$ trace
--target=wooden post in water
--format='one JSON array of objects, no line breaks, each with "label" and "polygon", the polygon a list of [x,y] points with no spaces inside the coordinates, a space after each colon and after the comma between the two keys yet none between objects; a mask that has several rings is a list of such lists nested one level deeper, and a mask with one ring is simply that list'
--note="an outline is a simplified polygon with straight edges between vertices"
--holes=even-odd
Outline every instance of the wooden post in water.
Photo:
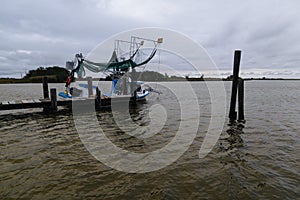
[{"label": "wooden post in water", "polygon": [[88,95],[89,97],[93,95],[92,81],[92,77],[87,77],[88,85]]},{"label": "wooden post in water", "polygon": [[235,111],[236,105],[237,90],[238,84],[239,68],[240,66],[241,52],[240,50],[236,50],[234,56],[233,76],[232,85],[231,101],[230,105],[229,118],[231,120],[236,120],[237,116],[236,109]]},{"label": "wooden post in water", "polygon": [[101,107],[101,92],[97,86],[96,91],[96,107],[99,108]]},{"label": "wooden post in water", "polygon": [[56,88],[52,88],[50,89],[51,103],[51,112],[56,112],[57,110],[57,97]]},{"label": "wooden post in water", "polygon": [[48,79],[45,75],[45,77],[43,77],[43,95],[44,99],[49,99],[49,95],[48,84]]},{"label": "wooden post in water", "polygon": [[137,100],[137,90],[135,90],[133,96],[133,101],[136,102]]},{"label": "wooden post in water", "polygon": [[238,83],[238,121],[241,122],[245,122],[244,115],[244,80],[242,79],[240,79]]}]

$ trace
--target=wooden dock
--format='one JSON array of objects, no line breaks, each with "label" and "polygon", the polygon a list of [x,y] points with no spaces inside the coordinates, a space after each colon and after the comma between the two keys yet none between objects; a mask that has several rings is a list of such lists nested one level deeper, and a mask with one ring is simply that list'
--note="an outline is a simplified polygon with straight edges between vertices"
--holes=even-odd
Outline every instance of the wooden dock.
[{"label": "wooden dock", "polygon": [[[47,77],[44,77],[43,82],[43,90],[44,98],[42,99],[23,100],[7,101],[0,102],[0,111],[5,110],[30,109],[28,108],[43,108],[44,113],[53,113],[57,111],[57,106],[62,106],[68,108],[72,108],[72,104],[73,102],[85,104],[95,105],[95,109],[99,110],[103,107],[107,107],[111,105],[112,99],[119,101],[128,101],[131,103],[135,103],[136,99],[135,97],[136,93],[135,92],[133,96],[129,95],[125,95],[113,97],[106,97],[102,95],[101,96],[101,92],[97,87],[95,96],[92,94],[92,90],[90,88],[88,97],[63,98],[57,99],[57,93],[55,88],[50,88],[50,99],[49,94]],[[92,82],[88,80],[89,88],[93,87],[91,86]]]},{"label": "wooden dock", "polygon": [[0,102],[0,110],[6,110],[19,109],[36,108],[43,108],[43,106],[49,101],[50,103],[50,100],[39,99],[35,99],[33,100],[28,100],[10,101],[6,101]]}]

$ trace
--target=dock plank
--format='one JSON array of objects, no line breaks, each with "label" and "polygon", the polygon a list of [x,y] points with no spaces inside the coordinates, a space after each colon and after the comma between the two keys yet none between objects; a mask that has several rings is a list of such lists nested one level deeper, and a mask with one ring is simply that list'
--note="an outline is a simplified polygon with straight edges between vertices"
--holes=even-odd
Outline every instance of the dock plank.
[{"label": "dock plank", "polygon": [[[49,99],[29,99],[25,100],[21,100],[7,101],[0,102],[0,110],[8,110],[18,109],[39,108],[50,108],[51,104],[51,100]],[[81,105],[81,104],[87,106],[98,106],[97,103],[93,97],[75,97],[77,98],[69,99],[62,99],[58,98],[57,101],[57,106],[65,106],[69,108],[73,108],[70,106],[75,103]],[[123,95],[125,96],[120,96],[106,97],[102,96],[101,99],[101,105],[99,108],[103,106],[107,106],[111,105],[111,102],[114,101],[118,102],[119,101],[132,101],[132,99],[131,95]]]},{"label": "dock plank", "polygon": [[32,100],[22,100],[20,101],[24,104],[30,103],[34,103],[34,101]]}]

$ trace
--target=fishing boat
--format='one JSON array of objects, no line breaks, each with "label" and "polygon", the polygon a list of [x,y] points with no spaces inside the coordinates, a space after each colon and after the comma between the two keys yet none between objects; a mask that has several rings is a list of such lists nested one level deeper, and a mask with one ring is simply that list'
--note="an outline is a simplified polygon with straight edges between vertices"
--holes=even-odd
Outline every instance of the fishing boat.
[{"label": "fishing boat", "polygon": [[[130,41],[119,40],[115,40],[114,50],[111,57],[107,63],[94,62],[86,58],[84,58],[82,54],[76,54],[74,62],[67,62],[66,68],[71,70],[70,74],[66,82],[65,91],[59,93],[59,97],[68,98],[81,97],[87,94],[88,85],[83,83],[78,83],[73,87],[70,86],[75,79],[75,73],[79,79],[86,75],[85,70],[88,70],[95,73],[101,73],[106,75],[106,78],[111,80],[111,89],[109,93],[101,93],[104,97],[108,97],[130,95],[136,95],[136,101],[140,101],[145,100],[148,95],[153,92],[161,93],[140,81],[136,71],[138,67],[142,68],[154,58],[158,47],[163,41],[162,37],[155,40],[132,36]],[[153,47],[145,60],[141,60],[138,55],[144,54],[141,50],[145,41],[153,43]],[[122,52],[120,49],[120,43],[125,43],[129,44],[129,52]],[[97,86],[91,87],[96,91]]]}]

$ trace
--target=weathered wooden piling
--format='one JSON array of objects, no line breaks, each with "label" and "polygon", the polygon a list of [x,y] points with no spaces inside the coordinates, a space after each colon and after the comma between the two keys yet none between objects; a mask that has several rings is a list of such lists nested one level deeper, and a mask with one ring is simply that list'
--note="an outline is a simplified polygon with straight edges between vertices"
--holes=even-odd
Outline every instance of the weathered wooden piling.
[{"label": "weathered wooden piling", "polygon": [[44,76],[46,77],[43,77],[43,95],[44,99],[49,99],[49,95],[48,82],[48,77]]},{"label": "weathered wooden piling", "polygon": [[234,56],[233,74],[232,87],[231,99],[229,115],[229,119],[232,120],[236,120],[237,118],[236,105],[237,91],[238,83],[239,71],[241,55],[241,51],[240,50],[236,50]]},{"label": "weathered wooden piling", "polygon": [[96,107],[99,108],[101,107],[101,92],[97,86],[96,91]]},{"label": "weathered wooden piling", "polygon": [[241,122],[245,122],[244,113],[244,81],[245,80],[241,79],[238,82],[238,121]]},{"label": "weathered wooden piling", "polygon": [[57,110],[57,97],[56,88],[52,88],[50,89],[51,103],[51,112],[56,112]]},{"label": "weathered wooden piling", "polygon": [[58,103],[57,102],[57,95],[56,88],[51,88],[50,91],[50,100],[48,99],[43,99],[41,100],[43,109],[44,114],[45,113],[55,113],[57,110]]},{"label": "weathered wooden piling", "polygon": [[89,97],[93,95],[92,81],[92,77],[87,77],[88,85],[88,95]]},{"label": "weathered wooden piling", "polygon": [[[43,95],[44,99],[42,100],[49,100],[49,96],[48,81],[48,77],[44,76],[46,77],[43,77]],[[51,109],[49,105],[45,103],[43,104],[42,105],[44,114],[45,113],[49,113]]]},{"label": "weathered wooden piling", "polygon": [[137,90],[135,90],[133,94],[133,102],[135,103],[137,100]]}]

